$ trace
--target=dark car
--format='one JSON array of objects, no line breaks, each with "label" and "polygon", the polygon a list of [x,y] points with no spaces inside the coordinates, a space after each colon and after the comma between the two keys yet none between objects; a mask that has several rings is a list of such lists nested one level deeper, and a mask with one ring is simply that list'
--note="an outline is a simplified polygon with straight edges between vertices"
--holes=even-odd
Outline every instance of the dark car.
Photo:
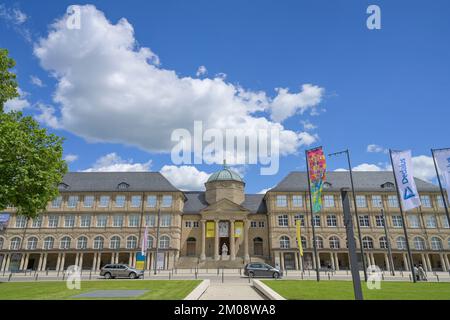
[{"label": "dark car", "polygon": [[280,270],[269,265],[264,263],[250,263],[245,266],[244,271],[244,275],[251,277],[267,277],[278,278],[282,276],[282,272]]},{"label": "dark car", "polygon": [[101,276],[105,277],[106,279],[117,278],[127,278],[134,279],[143,277],[144,271],[129,267],[128,265],[122,264],[109,264],[101,268],[100,275]]}]

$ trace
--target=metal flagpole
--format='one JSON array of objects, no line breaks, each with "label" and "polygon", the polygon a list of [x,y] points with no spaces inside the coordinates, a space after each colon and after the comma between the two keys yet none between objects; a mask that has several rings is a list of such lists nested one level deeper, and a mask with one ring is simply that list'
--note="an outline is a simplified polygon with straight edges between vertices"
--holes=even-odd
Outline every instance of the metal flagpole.
[{"label": "metal flagpole", "polygon": [[389,149],[389,153],[393,172],[395,185],[396,189],[397,197],[399,204],[400,214],[401,216],[403,229],[406,241],[406,243],[410,267],[413,279],[413,282],[416,283],[416,276],[414,268],[414,264],[412,254],[410,248],[408,236],[406,226],[406,222],[404,216],[400,194],[397,182],[394,165],[392,155],[392,151],[393,150]]},{"label": "metal flagpole", "polygon": [[309,151],[315,149],[311,149],[309,150],[305,150],[306,161],[307,173],[308,183],[309,197],[310,207],[311,217],[311,221],[313,237],[314,260],[316,268],[316,277],[317,281],[320,281],[319,266],[317,254],[316,236],[315,233],[314,218],[312,202],[311,187],[310,179],[309,174],[308,152]]},{"label": "metal flagpole", "polygon": [[160,224],[160,216],[161,210],[159,207],[158,212],[157,227],[156,244],[156,251],[154,261],[154,273],[156,276],[157,272],[157,266],[158,254],[159,242]]},{"label": "metal flagpole", "polygon": [[391,246],[390,242],[389,237],[387,226],[387,222],[385,218],[384,210],[382,207],[381,211],[382,219],[383,219],[383,223],[385,234],[387,245],[388,252],[389,258],[389,262],[392,276],[395,276],[395,273],[393,260]]},{"label": "metal flagpole", "polygon": [[434,153],[434,151],[449,150],[450,150],[450,148],[443,148],[441,149],[431,149],[431,151],[433,159],[437,177],[438,182],[440,189],[441,194],[447,218],[447,220],[450,228],[450,217],[447,204],[446,205],[446,200],[440,177],[436,161]]}]

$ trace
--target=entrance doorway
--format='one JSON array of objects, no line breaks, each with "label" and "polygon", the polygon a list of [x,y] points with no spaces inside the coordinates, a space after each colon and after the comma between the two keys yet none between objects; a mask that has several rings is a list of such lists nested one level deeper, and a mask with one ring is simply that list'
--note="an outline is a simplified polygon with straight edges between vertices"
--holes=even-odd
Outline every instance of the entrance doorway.
[{"label": "entrance doorway", "polygon": [[287,252],[289,253],[284,253],[284,263],[285,269],[295,269],[295,258],[294,253],[293,253]]},{"label": "entrance doorway", "polygon": [[253,241],[254,247],[254,255],[257,256],[262,256],[263,254],[263,242],[262,238],[258,237],[256,239],[255,237]]},{"label": "entrance doorway", "polygon": [[196,239],[192,237],[191,237],[187,239],[187,247],[186,252],[187,250],[187,256],[196,256]]}]

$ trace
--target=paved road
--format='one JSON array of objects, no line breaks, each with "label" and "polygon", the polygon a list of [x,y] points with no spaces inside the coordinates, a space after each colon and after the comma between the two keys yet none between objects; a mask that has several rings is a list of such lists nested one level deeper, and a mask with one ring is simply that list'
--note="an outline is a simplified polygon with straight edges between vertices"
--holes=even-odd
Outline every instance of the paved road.
[{"label": "paved road", "polygon": [[211,282],[210,286],[200,298],[199,300],[263,300],[266,298],[259,293],[259,292],[255,290],[253,286],[246,281],[236,281],[224,283],[218,282]]}]

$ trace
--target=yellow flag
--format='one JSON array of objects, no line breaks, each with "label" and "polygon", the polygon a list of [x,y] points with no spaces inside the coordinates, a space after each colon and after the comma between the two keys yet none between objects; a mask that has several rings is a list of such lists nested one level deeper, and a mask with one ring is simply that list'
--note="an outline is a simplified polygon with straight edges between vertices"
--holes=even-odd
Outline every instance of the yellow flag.
[{"label": "yellow flag", "polygon": [[300,228],[301,222],[299,218],[296,222],[296,226],[297,240],[300,253],[300,256],[303,256],[303,250],[301,238],[301,232]]}]

